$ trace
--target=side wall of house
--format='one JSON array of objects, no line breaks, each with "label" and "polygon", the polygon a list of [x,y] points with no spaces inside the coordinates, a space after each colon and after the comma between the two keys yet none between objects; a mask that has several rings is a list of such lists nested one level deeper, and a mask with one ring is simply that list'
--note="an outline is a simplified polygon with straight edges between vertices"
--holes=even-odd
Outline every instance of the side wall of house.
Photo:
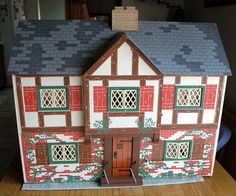
[{"label": "side wall of house", "polygon": [[[79,76],[13,76],[13,82],[16,111],[18,127],[19,139],[24,177],[24,182],[28,183],[45,182],[56,182],[80,180],[95,180],[100,177],[101,173],[103,157],[103,139],[93,138],[89,144],[85,143],[84,130],[84,114],[82,102],[82,78]],[[61,145],[74,144],[76,147],[75,151],[76,155],[72,154],[67,156],[71,159],[77,159],[72,164],[65,161],[55,163],[52,158],[59,159],[61,154],[54,155],[60,150],[51,151],[50,145]],[[47,95],[51,93],[50,89],[53,89],[53,103],[50,102],[51,98]],[[54,105],[54,109],[50,108],[50,104]],[[40,91],[40,89],[45,89],[50,91]],[[66,89],[66,91],[60,91],[60,89]],[[85,151],[89,152],[89,155],[85,153]]]},{"label": "side wall of house", "polygon": [[[217,97],[219,86],[221,82],[219,77],[179,77],[164,77],[163,81],[162,94],[162,118],[161,123],[162,125],[195,124],[208,124],[210,125],[218,122],[216,111],[218,114],[217,107]],[[203,87],[202,107],[194,109],[190,107],[187,107],[183,109],[176,109],[176,89],[179,87]]]},{"label": "side wall of house", "polygon": [[[166,129],[160,129],[160,138],[156,144],[152,142],[152,138],[148,137],[143,137],[141,141],[140,154],[140,166],[139,171],[141,176],[145,178],[181,177],[182,176],[193,176],[197,175],[202,176],[207,176],[212,175],[215,159],[218,138],[223,105],[225,88],[227,77],[207,77],[203,80],[202,77],[196,78],[192,77],[188,79],[187,77],[181,77],[176,79],[176,77],[165,77],[163,81],[162,102],[162,124],[166,125]],[[186,86],[204,86],[205,90],[204,102],[202,110],[189,110],[185,113],[183,110],[179,111],[174,108],[175,98],[175,91],[176,87],[181,85]],[[167,142],[190,142],[189,157],[184,160],[167,160]],[[193,122],[183,125],[177,124],[180,120],[177,118],[183,118],[183,120],[190,118],[189,113],[196,113],[197,117],[197,121]],[[180,112],[183,112],[184,116],[179,116]],[[172,155],[176,152],[172,149]],[[182,126],[182,129],[177,127]],[[167,124],[169,124],[169,130]]]},{"label": "side wall of house", "polygon": [[[78,76],[21,76],[23,77],[18,76],[16,81],[19,85],[17,89],[21,91],[21,105],[22,109],[21,116],[22,126],[25,127],[35,129],[33,128],[62,127],[80,127],[84,126],[84,113],[82,105],[82,77]],[[40,89],[42,88],[46,90],[55,89],[59,89],[56,93],[55,94],[56,100],[49,100],[47,96],[52,92],[47,91],[41,92],[44,94],[40,95]],[[40,96],[44,96],[46,98],[43,100],[39,100]],[[55,106],[53,110],[50,107],[53,103],[53,101]],[[63,105],[67,105],[62,109],[59,107]],[[61,89],[66,91],[64,94],[60,89]],[[65,103],[62,102],[65,101]]]},{"label": "side wall of house", "polygon": [[[70,163],[68,164],[64,163],[56,164],[52,164],[47,160],[48,153],[44,153],[46,154],[44,158],[45,163],[38,163],[37,154],[37,148],[40,144],[61,143],[84,143],[84,132],[58,132],[55,131],[51,132],[22,132],[22,144],[24,160],[25,169],[26,177],[26,182],[30,183],[49,182],[63,182],[76,181],[97,180],[102,174],[102,162],[104,158],[103,140],[98,138],[92,139],[90,147],[91,147],[91,159],[90,163],[80,163],[80,158],[77,163]],[[80,153],[80,149],[78,149],[78,153]],[[81,146],[79,144],[78,148]]]},{"label": "side wall of house", "polygon": [[[145,178],[158,178],[171,177],[198,176],[207,176],[211,175],[212,171],[212,165],[214,164],[214,160],[215,141],[217,130],[215,129],[189,129],[187,130],[161,130],[160,133],[159,145],[159,149],[152,143],[152,139],[148,137],[144,137],[141,141],[140,156],[140,166],[139,171],[141,176]],[[166,149],[165,144],[166,141],[176,141],[180,142],[183,141],[191,141],[190,146],[190,155],[188,159],[184,160],[165,160]],[[152,156],[157,153],[153,151],[158,151],[158,159]]]}]

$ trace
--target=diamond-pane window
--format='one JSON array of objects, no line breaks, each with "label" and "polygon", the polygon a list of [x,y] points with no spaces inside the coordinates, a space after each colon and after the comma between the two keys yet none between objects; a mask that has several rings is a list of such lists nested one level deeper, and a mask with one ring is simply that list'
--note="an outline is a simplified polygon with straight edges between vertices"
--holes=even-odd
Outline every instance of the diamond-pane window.
[{"label": "diamond-pane window", "polygon": [[109,107],[110,111],[138,111],[139,109],[139,88],[137,87],[110,87],[109,90]]},{"label": "diamond-pane window", "polygon": [[39,103],[38,101],[40,110],[49,110],[54,109],[52,110],[68,109],[68,91],[67,87],[39,87],[38,91]]},{"label": "diamond-pane window", "polygon": [[190,141],[166,141],[165,146],[165,160],[183,160],[190,159],[191,151],[191,146],[192,142]]},{"label": "diamond-pane window", "polygon": [[68,143],[62,144],[56,143],[58,144],[52,143],[50,143],[49,146],[49,153],[50,163],[54,164],[55,163],[77,163],[78,161],[78,147],[77,143]]},{"label": "diamond-pane window", "polygon": [[191,109],[202,108],[204,88],[203,86],[196,87],[192,87],[188,86],[188,87],[177,86],[176,89],[176,93],[175,108],[178,109]]}]

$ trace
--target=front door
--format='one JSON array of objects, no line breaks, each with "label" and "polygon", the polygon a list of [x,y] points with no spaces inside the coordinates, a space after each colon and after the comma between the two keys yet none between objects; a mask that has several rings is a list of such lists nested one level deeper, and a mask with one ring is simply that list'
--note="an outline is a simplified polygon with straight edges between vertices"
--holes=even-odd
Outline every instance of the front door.
[{"label": "front door", "polygon": [[132,158],[132,138],[128,138],[130,137],[126,138],[113,138],[113,156],[112,161],[113,159],[112,166],[112,175],[115,176],[130,176],[131,156]]}]

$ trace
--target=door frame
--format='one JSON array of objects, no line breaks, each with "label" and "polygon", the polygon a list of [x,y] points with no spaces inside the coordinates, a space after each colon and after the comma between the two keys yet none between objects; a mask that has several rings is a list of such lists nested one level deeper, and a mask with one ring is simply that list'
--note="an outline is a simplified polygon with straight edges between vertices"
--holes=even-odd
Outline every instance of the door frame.
[{"label": "door frame", "polygon": [[[112,165],[113,151],[112,147],[113,145],[113,141],[112,143],[113,138],[120,138],[123,136],[117,136],[113,137],[105,137],[104,140],[104,162],[107,176],[110,178],[112,178]],[[131,160],[132,160],[131,164],[135,162],[137,163],[135,164],[134,164],[132,169],[133,169],[134,174],[137,178],[139,175],[139,166],[140,148],[140,143],[141,139],[140,136],[130,136],[126,135],[122,137],[128,137],[132,138],[133,142],[132,143],[132,151]],[[121,177],[122,179],[122,176]]]}]

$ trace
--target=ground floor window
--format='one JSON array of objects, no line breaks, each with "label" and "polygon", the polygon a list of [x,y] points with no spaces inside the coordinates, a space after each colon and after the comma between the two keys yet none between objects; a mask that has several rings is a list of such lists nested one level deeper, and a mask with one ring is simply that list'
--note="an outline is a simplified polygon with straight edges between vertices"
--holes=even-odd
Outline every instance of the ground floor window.
[{"label": "ground floor window", "polygon": [[78,161],[78,144],[76,143],[62,143],[64,144],[56,143],[49,143],[48,149],[49,153],[49,160],[51,164],[66,163],[77,163]]},{"label": "ground floor window", "polygon": [[188,140],[189,141],[183,140],[179,141],[165,141],[165,149],[164,160],[187,160],[191,158],[192,145],[192,141]]}]

